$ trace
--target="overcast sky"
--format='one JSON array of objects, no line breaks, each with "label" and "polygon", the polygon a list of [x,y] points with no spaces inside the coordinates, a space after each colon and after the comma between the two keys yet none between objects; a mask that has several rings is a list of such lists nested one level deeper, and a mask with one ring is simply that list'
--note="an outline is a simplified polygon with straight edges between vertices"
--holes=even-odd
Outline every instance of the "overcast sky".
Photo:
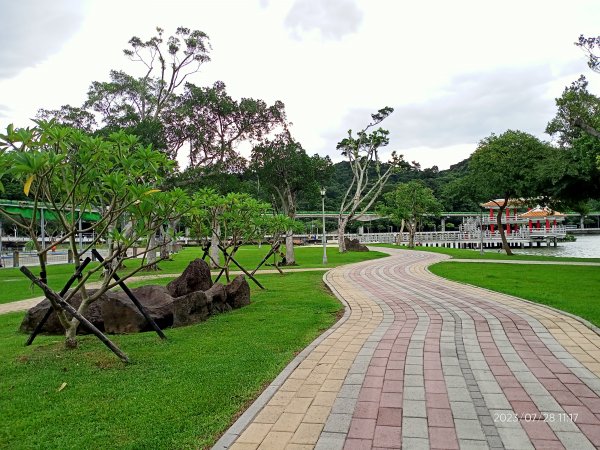
[{"label": "overcast sky", "polygon": [[503,0],[432,0],[428,1],[374,0],[141,0],[0,0],[2,21],[0,32],[0,126],[3,130],[8,123],[26,127],[39,108],[55,109],[64,104],[81,105],[91,81],[108,79],[109,69],[123,69],[132,74],[138,69],[121,54],[131,36],[150,37],[160,25],[168,36],[178,25],[207,32],[212,44],[211,60],[191,81],[198,85],[207,85],[221,79],[232,96],[261,98],[270,103],[276,100],[284,101],[294,135],[310,153],[328,154],[339,161],[334,147],[350,128],[357,129],[367,124],[371,113],[386,105],[396,110],[382,125],[392,133],[388,151],[395,150],[425,167],[436,165],[442,169],[469,156],[479,140],[493,132],[500,133],[510,128],[524,130],[545,139],[544,128],[555,112],[554,98],[582,73],[588,75],[592,92],[600,93],[600,78],[587,68],[584,54],[573,44],[580,34],[600,35],[600,2],[596,0]]}]

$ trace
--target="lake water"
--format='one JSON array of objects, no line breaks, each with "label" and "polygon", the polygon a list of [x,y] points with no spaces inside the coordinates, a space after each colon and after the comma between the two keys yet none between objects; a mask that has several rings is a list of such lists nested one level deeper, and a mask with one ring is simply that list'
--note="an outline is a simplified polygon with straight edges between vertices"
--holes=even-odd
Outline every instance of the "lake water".
[{"label": "lake water", "polygon": [[537,248],[537,247],[522,249],[514,249],[513,252],[521,254],[538,255],[565,257],[594,258],[600,258],[600,235],[576,235],[576,242],[559,242],[557,247],[549,247],[544,246]]}]

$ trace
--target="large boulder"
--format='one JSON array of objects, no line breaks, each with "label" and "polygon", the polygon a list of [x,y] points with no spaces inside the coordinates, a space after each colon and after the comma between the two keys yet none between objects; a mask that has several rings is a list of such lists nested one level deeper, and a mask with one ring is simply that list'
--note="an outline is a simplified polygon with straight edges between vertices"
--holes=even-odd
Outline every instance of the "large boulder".
[{"label": "large boulder", "polygon": [[366,246],[360,243],[358,239],[355,239],[351,240],[346,237],[344,239],[345,247],[347,251],[368,252],[369,250]]},{"label": "large boulder", "polygon": [[225,288],[226,292],[226,302],[234,309],[240,308],[249,304],[250,304],[250,287],[248,283],[243,275],[239,275],[231,281]]},{"label": "large boulder", "polygon": [[[48,310],[52,309],[49,299],[45,299],[28,310],[25,315],[20,326],[20,331],[26,333],[31,333],[42,319]],[[108,298],[106,293],[90,305],[84,317],[88,319],[92,324],[102,331],[104,328],[104,322],[101,311],[101,306]],[[62,334],[64,330],[59,321],[55,312],[53,311],[44,326],[42,327],[41,332],[56,334]],[[77,310],[81,303],[81,293],[77,293],[68,302]],[[78,331],[83,334],[88,332],[84,326],[80,325]],[[98,290],[92,289],[88,289],[88,295],[92,295]]]},{"label": "large boulder", "polygon": [[213,315],[229,311],[233,308],[227,303],[227,293],[226,289],[224,285],[220,283],[215,283],[209,290],[205,291],[211,315]]},{"label": "large boulder", "polygon": [[199,258],[192,261],[183,272],[181,276],[170,282],[167,286],[167,290],[172,297],[180,297],[195,291],[206,291],[213,285],[209,265],[203,260]]},{"label": "large boulder", "polygon": [[[123,292],[112,292],[108,294],[108,299],[102,303],[101,308],[102,315],[104,322],[104,328],[107,333],[131,333],[149,331],[153,329],[149,322],[129,297]],[[132,289],[132,292],[148,313],[148,314],[157,324],[161,328],[165,328],[173,325],[173,300],[165,286],[148,285]]]},{"label": "large boulder", "polygon": [[181,297],[175,298],[173,302],[173,327],[185,326],[206,320],[211,313],[207,296],[204,291],[196,291]]}]

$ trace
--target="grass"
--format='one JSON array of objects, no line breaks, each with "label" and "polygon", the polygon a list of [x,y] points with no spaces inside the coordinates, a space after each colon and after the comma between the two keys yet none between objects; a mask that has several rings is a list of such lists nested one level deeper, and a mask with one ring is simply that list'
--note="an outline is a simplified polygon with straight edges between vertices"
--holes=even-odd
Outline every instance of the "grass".
[{"label": "grass", "polygon": [[597,294],[600,290],[600,267],[581,266],[513,265],[474,263],[441,262],[430,266],[431,272],[442,277],[512,295],[546,305],[580,316],[600,327],[600,299]]},{"label": "grass", "polygon": [[[361,253],[357,252],[349,252],[341,254],[334,248],[328,248],[328,265],[322,265],[322,247],[296,247],[297,268],[333,267],[353,262],[383,257],[385,254],[378,252]],[[43,295],[41,290],[33,286],[17,268],[0,269],[0,285],[2,289],[0,293],[0,304],[35,297]],[[172,261],[164,261],[159,264],[160,272],[150,272],[159,275],[168,274],[178,274],[182,272],[191,260],[202,256],[202,251],[197,247],[187,247],[174,256]],[[247,269],[252,270],[268,252],[269,247],[243,246],[236,254],[236,260]],[[60,290],[72,274],[73,266],[66,264],[48,266],[48,273],[49,285],[56,290]],[[126,264],[132,267],[140,261],[131,261]],[[98,281],[100,276],[93,276],[90,281]],[[38,273],[40,269],[33,267],[34,273]],[[148,272],[140,272],[139,275],[148,275]],[[264,265],[262,269],[273,268]],[[238,269],[232,265],[232,270]]]},{"label": "grass", "polygon": [[[414,248],[414,250],[445,254],[457,259],[480,259],[503,260],[545,261],[561,261],[584,262],[600,262],[600,258],[581,258],[561,257],[538,255],[533,255],[519,254],[518,250],[512,250],[516,253],[510,257],[504,253],[486,251],[482,256],[478,250],[437,247],[426,247],[420,246]],[[392,244],[370,244],[370,246],[403,249],[408,249],[408,247],[403,245],[400,246]]]},{"label": "grass", "polygon": [[[270,288],[264,292],[252,286],[252,305],[214,317],[205,322],[187,327],[165,330],[169,340],[162,343],[154,333],[114,336],[114,341],[132,358],[133,364],[124,366],[93,337],[83,336],[78,350],[68,351],[63,349],[61,337],[40,335],[32,347],[23,347],[25,336],[16,332],[23,314],[0,315],[0,412],[0,448],[24,448],[70,449],[91,448],[130,449],[148,448],[163,449],[206,448],[228,427],[240,410],[257,396],[265,385],[270,382],[297,353],[334,322],[342,307],[327,291],[322,282],[322,272],[304,272],[281,275],[259,275],[260,281]],[[62,383],[67,383],[63,391],[58,391]]]}]

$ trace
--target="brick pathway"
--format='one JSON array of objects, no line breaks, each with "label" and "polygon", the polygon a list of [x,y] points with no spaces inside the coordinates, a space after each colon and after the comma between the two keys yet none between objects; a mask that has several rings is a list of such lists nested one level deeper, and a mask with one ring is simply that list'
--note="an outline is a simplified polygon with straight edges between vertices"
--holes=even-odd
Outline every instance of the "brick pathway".
[{"label": "brick pathway", "polygon": [[214,448],[249,449],[368,449],[372,448],[437,449],[591,449],[600,447],[600,336],[584,322],[554,310],[509,296],[444,280],[427,272],[427,266],[448,257],[434,253],[389,250],[393,257],[334,269],[326,275],[326,282],[347,305],[345,318],[302,354],[220,440]]}]

